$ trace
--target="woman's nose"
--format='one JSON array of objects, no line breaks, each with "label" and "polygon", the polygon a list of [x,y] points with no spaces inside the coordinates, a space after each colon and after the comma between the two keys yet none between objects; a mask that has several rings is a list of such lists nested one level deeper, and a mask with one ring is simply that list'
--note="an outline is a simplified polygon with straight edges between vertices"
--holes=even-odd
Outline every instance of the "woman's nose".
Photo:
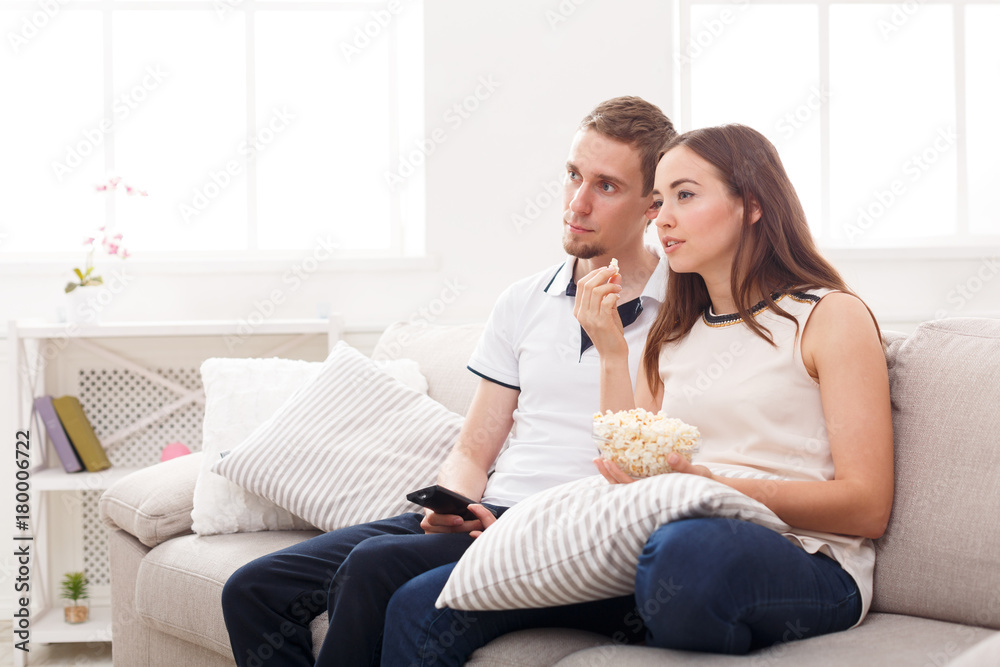
[{"label": "woman's nose", "polygon": [[657,227],[665,229],[670,229],[674,227],[675,221],[673,217],[665,206],[660,208],[654,222]]}]

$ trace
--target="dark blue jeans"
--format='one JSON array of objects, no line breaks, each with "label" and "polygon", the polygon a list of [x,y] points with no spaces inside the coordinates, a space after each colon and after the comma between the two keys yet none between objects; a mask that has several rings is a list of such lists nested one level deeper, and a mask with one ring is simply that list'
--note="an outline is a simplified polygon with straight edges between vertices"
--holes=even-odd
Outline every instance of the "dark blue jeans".
[{"label": "dark blue jeans", "polygon": [[736,654],[782,642],[847,629],[859,620],[862,604],[856,583],[836,562],[824,555],[810,555],[777,533],[752,523],[728,519],[708,518],[681,521],[661,526],[648,540],[639,559],[635,595],[560,608],[481,612],[466,612],[434,608],[435,601],[454,565],[447,565],[418,576],[400,588],[392,598],[386,615],[382,666],[463,665],[472,652],[498,636],[519,629],[558,626],[596,631],[625,643],[644,633],[647,646]]},{"label": "dark blue jeans", "polygon": [[[327,667],[332,665],[365,667],[378,664],[386,606],[394,592],[411,578],[445,564],[456,562],[473,541],[467,534],[425,534],[419,526],[424,514],[410,513],[375,522],[332,531],[252,561],[235,572],[225,584],[222,595],[223,612],[236,663],[242,667]],[[324,611],[329,612],[330,627],[317,659],[313,660],[310,622]],[[488,507],[499,515],[505,508]]]}]

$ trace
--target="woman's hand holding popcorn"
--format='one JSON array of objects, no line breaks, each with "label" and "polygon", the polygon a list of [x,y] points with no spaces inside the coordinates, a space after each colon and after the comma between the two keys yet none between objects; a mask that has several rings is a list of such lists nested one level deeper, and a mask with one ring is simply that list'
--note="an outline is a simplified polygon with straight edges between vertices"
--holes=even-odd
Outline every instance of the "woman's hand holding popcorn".
[{"label": "woman's hand holding popcorn", "polygon": [[675,473],[690,474],[702,476],[711,479],[715,479],[710,469],[705,466],[693,464],[685,458],[675,453],[668,455],[667,461]]},{"label": "woman's hand holding popcorn", "polygon": [[624,484],[638,481],[626,473],[615,463],[609,459],[599,457],[594,459],[595,466],[604,478],[611,484]]}]

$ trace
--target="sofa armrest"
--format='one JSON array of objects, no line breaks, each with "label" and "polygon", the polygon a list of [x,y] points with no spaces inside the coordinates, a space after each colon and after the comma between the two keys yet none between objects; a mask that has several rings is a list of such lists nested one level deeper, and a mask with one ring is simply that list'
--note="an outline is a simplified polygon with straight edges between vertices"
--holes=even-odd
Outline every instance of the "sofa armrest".
[{"label": "sofa armrest", "polygon": [[201,452],[179,457],[136,471],[110,486],[100,498],[99,505],[101,519],[108,526],[126,531],[147,546],[153,547],[174,537],[191,532],[194,489],[201,465],[202,456]]}]

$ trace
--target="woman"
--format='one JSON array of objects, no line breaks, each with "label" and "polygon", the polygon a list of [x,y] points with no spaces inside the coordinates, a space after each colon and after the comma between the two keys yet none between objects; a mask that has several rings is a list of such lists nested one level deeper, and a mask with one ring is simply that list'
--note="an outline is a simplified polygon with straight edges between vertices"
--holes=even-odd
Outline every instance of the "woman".
[{"label": "woman", "polygon": [[[814,248],[802,208],[773,146],[760,134],[745,126],[731,125],[688,132],[671,141],[658,165],[655,180],[655,224],[670,266],[666,300],[649,334],[634,395],[626,364],[627,351],[616,309],[619,289],[611,269],[597,269],[579,283],[575,313],[602,357],[601,409],[618,410],[641,407],[682,419],[702,430],[701,450],[692,464],[676,456],[670,462],[677,473],[708,476],[762,502],[794,529],[786,536],[748,522],[713,518],[679,521],[659,527],[647,542],[639,560],[634,601],[643,620],[648,646],[743,654],[755,648],[845,629],[861,622],[870,604],[874,550],[870,541],[884,533],[892,503],[893,460],[888,378],[879,332],[872,314]],[[422,594],[433,611],[432,587],[443,585],[447,572],[435,572],[396,595],[411,614],[406,623],[390,613],[385,637],[400,633],[394,650],[411,651],[410,660],[434,650],[435,664],[461,664],[472,649],[503,632],[545,623],[555,610],[524,610],[470,614],[463,612],[412,613]],[[459,613],[471,629],[444,650],[438,639]],[[610,461],[595,460],[597,468],[610,483],[634,482]],[[620,610],[604,618],[609,635],[621,623]],[[669,602],[663,603],[663,581],[671,583]]]}]

